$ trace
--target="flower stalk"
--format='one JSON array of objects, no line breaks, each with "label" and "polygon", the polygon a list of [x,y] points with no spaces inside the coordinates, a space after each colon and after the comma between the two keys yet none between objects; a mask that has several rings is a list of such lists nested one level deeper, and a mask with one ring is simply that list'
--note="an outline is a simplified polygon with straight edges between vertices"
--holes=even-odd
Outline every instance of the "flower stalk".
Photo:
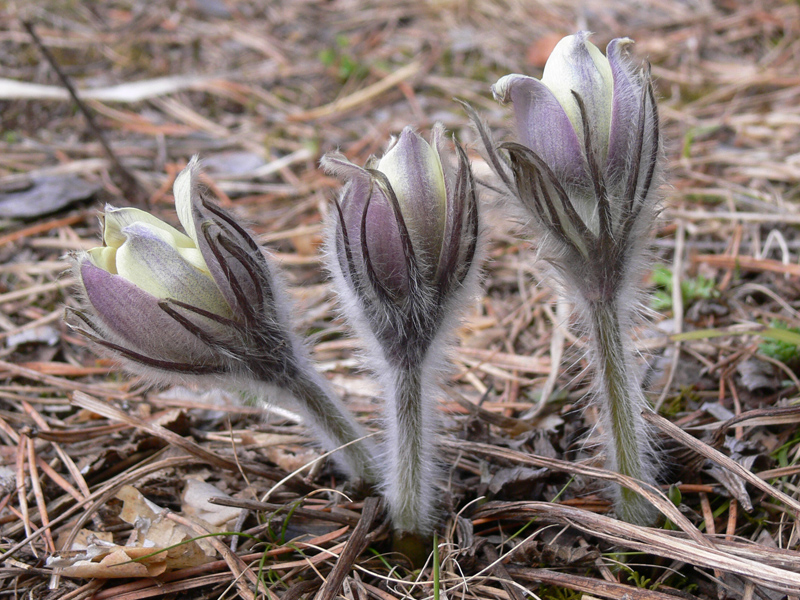
[{"label": "flower stalk", "polygon": [[435,438],[438,426],[437,399],[446,350],[461,309],[476,284],[479,229],[477,197],[470,167],[463,149],[456,145],[459,166],[453,171],[444,160],[444,129],[437,123],[430,145],[410,128],[406,128],[380,161],[372,158],[363,169],[339,154],[329,154],[322,158],[323,167],[346,182],[332,217],[328,235],[329,268],[345,315],[365,343],[367,361],[380,380],[386,402],[383,459],[386,467],[382,486],[397,539],[404,540],[404,547],[421,547],[432,531],[437,513],[437,486],[440,470],[437,462]]},{"label": "flower stalk", "polygon": [[[497,100],[513,105],[518,142],[507,142],[497,146],[474,112],[469,109],[485,148],[489,162],[512,196],[516,197],[533,218],[529,221],[542,255],[552,267],[563,295],[571,300],[590,339],[590,361],[594,373],[593,398],[599,407],[608,468],[652,484],[657,471],[652,435],[641,415],[642,411],[651,410],[640,386],[632,340],[634,324],[640,312],[641,278],[648,266],[647,242],[658,210],[657,184],[661,173],[661,142],[658,115],[649,73],[637,71],[623,51],[632,41],[618,38],[609,43],[606,57],[588,39],[588,33],[582,32],[561,40],[546,63],[542,80],[516,74],[503,77],[491,88]],[[627,489],[616,489],[615,508],[622,520],[647,524],[656,513],[642,497]]]},{"label": "flower stalk", "polygon": [[[646,482],[653,482],[652,449],[647,445],[651,443],[649,428],[642,416],[642,410],[650,410],[639,381],[634,376],[636,369],[632,363],[633,349],[629,347],[619,321],[619,309],[611,303],[598,303],[590,308],[592,352],[597,356],[594,361],[597,377],[595,388],[596,402],[605,409],[601,411],[604,431],[608,432],[608,468]],[[614,488],[616,510],[621,519],[634,523],[648,523],[654,515],[653,507],[640,495],[625,487]]]},{"label": "flower stalk", "polygon": [[316,440],[323,448],[332,449],[344,446],[339,452],[345,457],[339,462],[345,462],[347,472],[368,485],[377,485],[380,480],[378,467],[375,460],[376,447],[372,439],[365,439],[368,434],[360,424],[356,421],[328,382],[311,364],[307,363],[305,368],[300,369],[297,376],[290,381],[286,381],[283,386],[303,411],[306,416],[305,421],[311,424],[316,432]]}]

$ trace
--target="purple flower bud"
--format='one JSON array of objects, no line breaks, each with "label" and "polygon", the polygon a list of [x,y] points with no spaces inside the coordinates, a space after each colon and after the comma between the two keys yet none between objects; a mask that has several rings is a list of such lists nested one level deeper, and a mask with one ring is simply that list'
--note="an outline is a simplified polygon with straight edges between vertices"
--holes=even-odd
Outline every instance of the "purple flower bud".
[{"label": "purple flower bud", "polygon": [[[472,115],[493,167],[507,188],[530,211],[541,254],[553,267],[565,294],[569,294],[590,336],[595,377],[594,397],[600,405],[601,423],[609,441],[606,446],[609,468],[652,483],[656,469],[652,438],[641,414],[649,408],[637,375],[631,328],[637,314],[640,279],[647,263],[645,246],[656,215],[659,198],[654,189],[660,175],[661,142],[658,116],[649,71],[638,72],[622,52],[632,41],[625,38],[611,41],[605,57],[588,39],[588,33],[584,32],[561,39],[548,60],[541,80],[522,75],[507,75],[491,88],[498,101],[512,103],[519,143],[506,143],[497,148],[473,111]],[[645,523],[652,517],[652,509],[642,497],[627,489],[617,489],[616,511],[624,520]]]},{"label": "purple flower bud", "polygon": [[435,126],[431,145],[411,129],[406,127],[381,160],[370,159],[365,169],[354,165],[340,154],[328,154],[322,160],[323,167],[346,182],[328,233],[329,266],[346,315],[364,340],[370,365],[381,380],[386,402],[384,492],[395,530],[425,537],[429,534],[436,517],[436,481],[439,471],[436,461],[437,394],[445,343],[453,329],[459,306],[469,295],[476,278],[479,229],[477,196],[469,164],[463,149],[457,144],[458,166],[454,174],[443,160],[444,132],[441,125]]},{"label": "purple flower bud", "polygon": [[273,277],[265,258],[255,241],[231,216],[205,198],[197,183],[197,163],[195,159],[177,177],[174,186],[177,212],[186,234],[139,209],[107,207],[104,216],[104,245],[79,256],[76,268],[91,311],[77,313],[88,329],[82,331],[96,341],[134,364],[177,373],[235,373],[249,370],[267,381],[292,377],[295,359],[286,315],[280,314],[274,298]]},{"label": "purple flower bud", "polygon": [[339,216],[330,241],[331,252],[337,259],[333,268],[334,274],[341,277],[370,322],[369,330],[380,342],[387,354],[399,360],[419,360],[430,345],[455,289],[463,284],[474,263],[478,234],[477,200],[471,171],[463,149],[458,148],[459,166],[454,174],[441,160],[444,131],[438,124],[434,129],[431,145],[408,126],[380,160],[371,159],[365,168],[358,167],[339,154],[327,154],[322,160],[323,168],[347,182],[336,208]]},{"label": "purple flower bud", "polygon": [[255,240],[227,213],[206,199],[197,182],[197,163],[195,158],[176,178],[174,189],[177,213],[185,234],[145,212],[130,208],[105,210],[103,245],[77,257],[75,269],[83,288],[88,310],[72,312],[80,322],[75,329],[124,360],[131,369],[164,376],[215,375],[215,383],[226,384],[237,392],[266,401],[265,395],[298,411],[327,449],[343,449],[336,459],[351,474],[371,483],[377,481],[373,444],[362,429],[309,360],[307,351],[290,327],[289,309],[270,265]]},{"label": "purple flower bud", "polygon": [[[613,40],[608,46],[606,58],[588,39],[588,33],[582,32],[561,40],[548,60],[541,80],[521,75],[506,75],[491,88],[499,101],[513,103],[519,144],[504,144],[510,159],[511,174],[504,172],[500,175],[535,217],[535,221],[555,244],[551,254],[575,261],[596,258],[607,265],[603,278],[622,276],[618,268],[634,246],[639,248],[655,216],[653,186],[657,179],[660,153],[660,134],[656,105],[648,72],[638,72],[623,51],[632,41],[626,38]],[[493,148],[488,148],[494,164],[499,164]],[[606,291],[620,287],[611,282]],[[582,271],[577,279],[586,279]]]}]

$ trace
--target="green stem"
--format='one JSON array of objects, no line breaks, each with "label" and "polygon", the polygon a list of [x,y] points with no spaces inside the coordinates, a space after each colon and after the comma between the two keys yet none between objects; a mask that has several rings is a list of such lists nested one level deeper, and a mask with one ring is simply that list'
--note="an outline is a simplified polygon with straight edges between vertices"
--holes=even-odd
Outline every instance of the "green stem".
[{"label": "green stem", "polygon": [[435,413],[429,415],[430,404],[425,402],[424,394],[428,392],[423,386],[421,369],[417,367],[407,368],[399,367],[395,374],[394,396],[389,409],[395,413],[389,416],[387,436],[390,471],[387,481],[387,498],[391,517],[396,530],[404,533],[417,534],[426,539],[432,522],[435,509],[435,496],[434,481],[436,473],[435,458],[435,443],[433,438]]},{"label": "green stem", "polygon": [[374,462],[376,453],[375,444],[372,439],[362,439],[368,434],[349,412],[332,390],[326,380],[316,374],[312,376],[300,373],[284,386],[295,397],[303,411],[309,425],[325,438],[329,450],[344,446],[338,453],[353,475],[361,479],[368,484],[377,484],[380,479]]},{"label": "green stem", "polygon": [[[595,352],[597,360],[596,366],[599,383],[597,392],[601,402],[601,411],[605,413],[605,422],[610,429],[606,434],[610,437],[609,450],[611,466],[619,473],[641,480],[649,481],[650,477],[645,461],[650,458],[643,454],[645,432],[641,412],[645,405],[643,394],[636,381],[629,372],[630,359],[619,320],[617,307],[613,301],[595,303],[590,306]],[[652,508],[646,500],[635,492],[620,486],[616,509],[619,516],[627,522],[644,523],[651,519]]]}]

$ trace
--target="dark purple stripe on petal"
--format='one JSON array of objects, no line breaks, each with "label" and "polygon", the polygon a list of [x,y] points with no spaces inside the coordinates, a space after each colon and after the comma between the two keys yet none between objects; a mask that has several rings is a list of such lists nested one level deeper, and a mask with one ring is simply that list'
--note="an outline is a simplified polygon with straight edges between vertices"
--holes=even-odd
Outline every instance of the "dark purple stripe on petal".
[{"label": "dark purple stripe on petal", "polygon": [[[349,179],[341,199],[342,222],[346,230],[353,262],[357,271],[364,275],[366,267],[361,249],[362,221],[366,228],[367,248],[374,272],[384,287],[403,297],[408,293],[408,272],[404,256],[403,246],[394,212],[389,201],[381,191],[379,187],[372,184],[371,175],[366,171],[355,166],[345,172]],[[364,209],[369,201],[365,220]]]}]

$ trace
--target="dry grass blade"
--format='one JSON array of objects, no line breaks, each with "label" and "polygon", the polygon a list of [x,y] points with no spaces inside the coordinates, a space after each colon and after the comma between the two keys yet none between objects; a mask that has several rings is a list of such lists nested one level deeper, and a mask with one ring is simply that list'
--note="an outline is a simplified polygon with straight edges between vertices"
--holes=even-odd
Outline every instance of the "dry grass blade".
[{"label": "dry grass blade", "polygon": [[[674,600],[676,596],[643,588],[638,588],[627,585],[576,575],[543,569],[515,567],[509,567],[509,573],[515,578],[532,583],[554,585],[613,600],[627,599],[636,600]],[[582,598],[589,598],[585,594]]]},{"label": "dry grass blade", "polygon": [[[126,471],[123,475],[111,480],[83,501],[75,504],[50,521],[48,529],[62,524],[77,513],[84,511],[78,520],[76,526],[82,526],[86,521],[90,520],[94,512],[111,500],[117,490],[129,481],[136,481],[140,478],[161,470],[180,467],[190,464],[196,464],[197,460],[191,457],[175,457],[144,465],[130,471]],[[8,560],[27,545],[35,542],[47,529],[40,528],[29,534],[22,540],[6,549],[4,553],[0,555],[0,561]],[[67,538],[67,546],[71,545],[72,539]],[[78,533],[76,528],[73,533]]]},{"label": "dry grass blade", "polygon": [[376,518],[379,514],[381,503],[379,498],[375,497],[366,498],[360,521],[353,531],[335,565],[319,593],[315,596],[315,600],[333,600],[340,592],[343,581],[351,571],[354,563],[358,557],[364,550],[368,543],[368,535]]},{"label": "dry grass blade", "polygon": [[[263,511],[274,511],[283,510],[285,507],[279,504],[234,498],[210,498],[209,502],[213,504],[243,508],[248,510]],[[304,517],[323,520],[353,526],[357,525],[361,521],[359,519],[342,514],[292,507],[292,515],[300,517]]]},{"label": "dry grass blade", "polygon": [[[285,476],[280,471],[252,464],[247,464],[221,456],[159,425],[147,422],[124,412],[104,402],[98,400],[82,392],[75,392],[70,400],[75,404],[85,409],[114,420],[121,421],[165,440],[171,445],[176,446],[212,465],[238,472],[240,470],[274,479],[278,479]],[[286,484],[306,490],[303,483],[289,480]]]},{"label": "dry grass blade", "polygon": [[38,371],[0,360],[0,372],[6,371],[19,377],[24,378],[54,386],[57,389],[66,390],[98,395],[104,397],[122,400],[130,398],[130,394],[118,391],[112,388],[98,385],[76,383],[66,379],[43,374]]},{"label": "dry grass blade", "polygon": [[757,561],[737,556],[692,540],[682,539],[667,531],[633,525],[588,511],[551,503],[531,502],[505,503],[499,506],[486,505],[475,514],[475,519],[496,516],[508,517],[513,515],[520,520],[539,518],[576,527],[585,533],[605,539],[617,545],[666,557],[675,560],[685,561],[698,566],[715,569],[748,578],[764,587],[793,595],[800,593],[800,573],[794,572]]},{"label": "dry grass blade", "polygon": [[678,526],[699,545],[713,547],[713,543],[704,536],[678,509],[672,502],[658,490],[648,485],[626,476],[610,471],[568,462],[555,459],[525,454],[489,445],[458,441],[460,442],[447,442],[444,446],[461,451],[473,453],[519,464],[524,464],[551,469],[564,472],[583,475],[593,478],[610,481],[633,490],[645,497],[665,516]]},{"label": "dry grass blade", "polygon": [[[254,586],[258,586],[258,579],[256,574],[240,557],[235,554],[216,537],[211,537],[206,538],[223,558],[227,564],[234,577],[234,581],[239,593],[244,600],[255,600],[255,594],[247,585],[248,580]],[[199,536],[206,536],[212,532],[193,521],[173,513],[168,513],[167,518],[176,522],[193,531]]]},{"label": "dry grass blade", "polygon": [[92,133],[101,144],[107,156],[114,166],[114,170],[120,178],[129,201],[135,204],[145,205],[147,196],[139,183],[127,168],[123,166],[116,154],[108,142],[105,135],[96,122],[94,116],[79,97],[71,81],[61,68],[56,59],[47,46],[42,41],[36,32],[33,23],[24,20],[22,24],[57,75],[86,120]]},{"label": "dry grass blade", "polygon": [[[183,585],[187,590],[207,584],[199,582],[208,574],[228,567],[228,562],[224,560],[211,562],[200,566],[182,569],[165,574],[156,582],[149,580],[139,580],[127,583],[100,591],[95,595],[94,600],[109,600],[121,597],[137,598],[136,594],[141,594],[141,597],[150,597],[159,595],[159,591],[165,588],[169,583],[179,589]],[[345,534],[349,528],[345,527],[325,535],[310,539],[306,542],[298,542],[263,552],[241,555],[237,557],[245,562],[259,560],[263,558],[270,558],[292,553],[298,550],[314,549],[328,543]],[[220,581],[230,581],[233,577],[233,573],[219,574]],[[278,563],[279,567],[286,563]],[[318,587],[318,581],[313,587]]]},{"label": "dry grass blade", "polygon": [[713,448],[691,436],[672,423],[656,414],[646,413],[645,419],[662,431],[694,451],[731,472],[765,493],[786,505],[793,513],[796,518],[800,517],[800,501],[775,488],[746,469],[741,465]]},{"label": "dry grass blade", "polygon": [[50,528],[50,521],[48,513],[47,504],[43,492],[38,472],[36,453],[32,439],[24,438],[27,448],[27,462],[30,473],[30,479],[34,494],[44,534],[47,549],[49,553],[55,553],[55,546]]},{"label": "dry grass blade", "polygon": [[422,64],[418,62],[412,62],[373,84],[348,96],[339,99],[328,105],[297,114],[291,114],[287,118],[292,121],[308,121],[328,117],[351,110],[398,85],[404,81],[413,77],[421,70]]},{"label": "dry grass blade", "polygon": [[[195,589],[220,583],[228,583],[234,576],[230,573],[216,573],[218,574],[202,575],[188,579],[167,583],[163,583],[145,590],[137,590],[124,593],[118,593],[113,596],[114,600],[142,600],[146,598],[160,598],[172,594],[186,594]],[[95,595],[94,598],[98,598],[101,596]],[[243,595],[244,599],[249,596]]]},{"label": "dry grass blade", "polygon": [[700,255],[692,258],[693,262],[707,264],[711,266],[725,268],[734,268],[752,271],[767,271],[785,275],[800,276],[800,265],[789,264],[785,264],[777,260],[769,259],[761,259],[745,256]]}]

